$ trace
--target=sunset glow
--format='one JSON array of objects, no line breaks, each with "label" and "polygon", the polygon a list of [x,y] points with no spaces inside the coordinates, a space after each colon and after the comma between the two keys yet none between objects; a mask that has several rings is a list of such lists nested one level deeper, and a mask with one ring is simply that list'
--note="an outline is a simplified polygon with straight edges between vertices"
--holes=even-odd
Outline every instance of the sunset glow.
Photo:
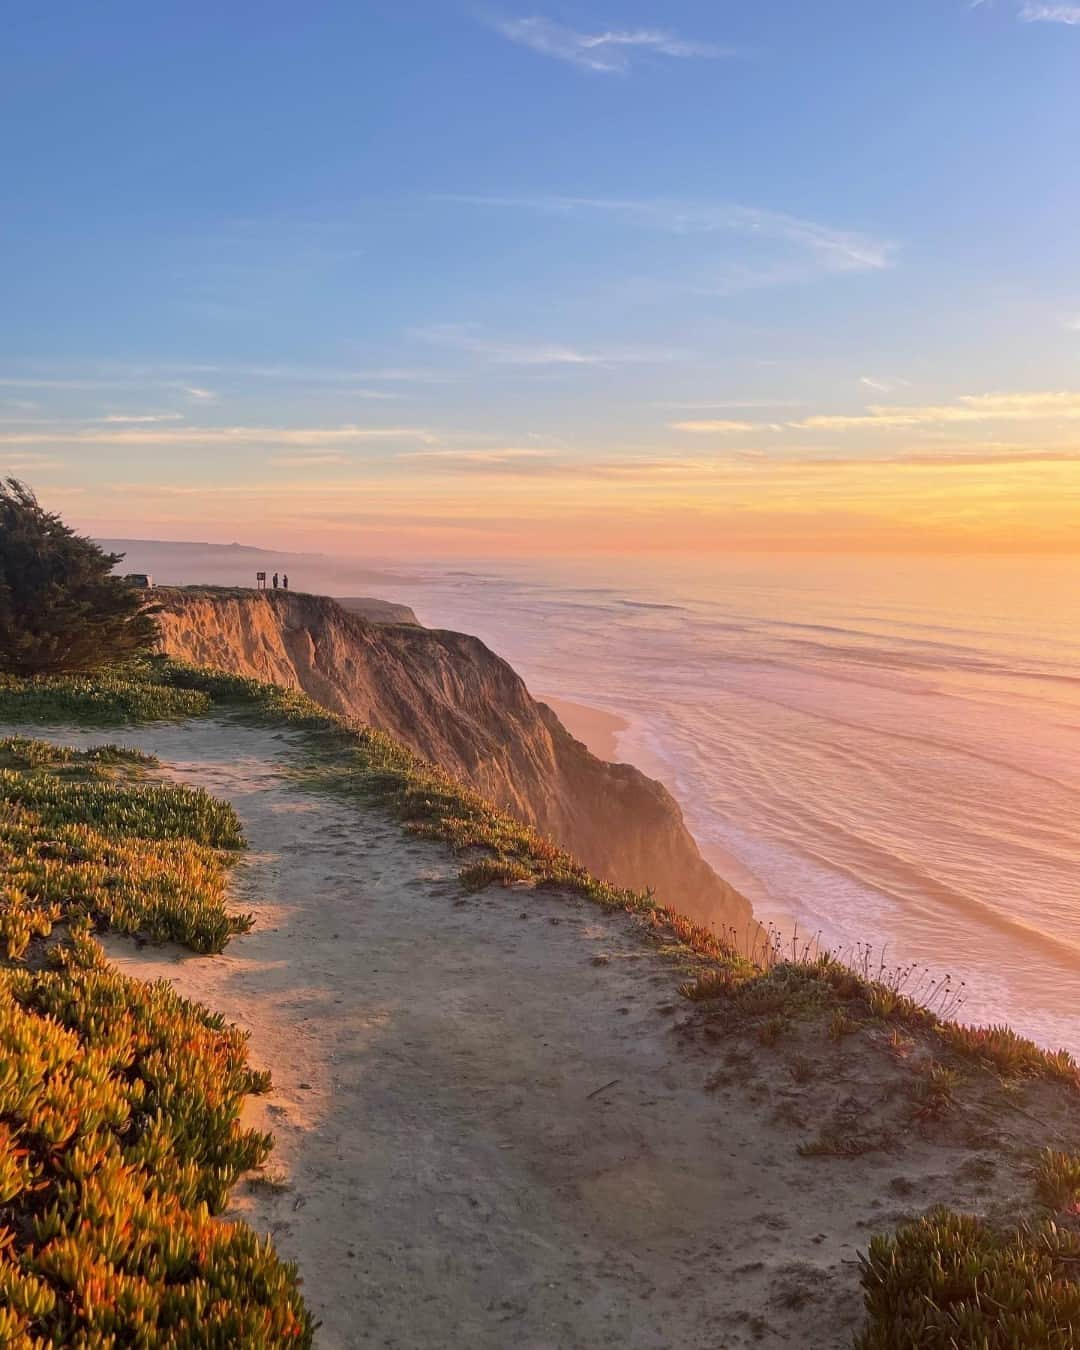
[{"label": "sunset glow", "polygon": [[[239,427],[178,430],[78,432],[11,461],[14,472],[34,473],[49,495],[98,534],[152,533],[163,538],[265,539],[268,529],[281,547],[349,550],[361,535],[374,552],[508,556],[568,552],[776,550],[1027,552],[1076,552],[1080,538],[1080,455],[1056,444],[1041,448],[1034,442],[987,446],[960,439],[848,456],[836,446],[783,448],[784,433],[774,434],[775,449],[718,447],[714,433],[652,453],[584,455],[534,447],[448,448],[431,434],[404,429],[389,435],[339,427],[297,431]],[[115,460],[114,480],[74,485],[65,461],[74,445]],[[140,505],[135,518],[123,508],[135,498]]]},{"label": "sunset glow", "polygon": [[[1080,37],[1066,7],[923,2],[893,13],[847,1],[724,11],[689,0],[663,19],[637,2],[609,18],[418,5],[413,14],[344,9],[302,34],[277,5],[256,25],[206,6],[213,43],[199,46],[178,8],[147,14],[120,3],[57,30],[27,10],[14,25],[3,95],[19,134],[7,169],[13,192],[1,265],[8,322],[0,339],[0,462],[90,532],[435,557],[750,550],[1054,553],[1080,549],[1080,198],[1069,165],[1080,112]],[[43,70],[56,96],[39,99]]]}]

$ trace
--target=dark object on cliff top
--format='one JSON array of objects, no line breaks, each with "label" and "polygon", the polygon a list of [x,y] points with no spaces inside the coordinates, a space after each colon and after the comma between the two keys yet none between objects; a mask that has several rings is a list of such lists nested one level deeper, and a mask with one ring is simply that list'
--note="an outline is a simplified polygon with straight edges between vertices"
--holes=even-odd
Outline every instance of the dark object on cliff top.
[{"label": "dark object on cliff top", "polygon": [[124,555],[107,554],[90,540],[77,535],[57,515],[42,508],[30,488],[12,477],[0,483],[0,672],[22,676],[86,672],[120,662],[156,643],[156,623],[139,592],[109,573]]}]

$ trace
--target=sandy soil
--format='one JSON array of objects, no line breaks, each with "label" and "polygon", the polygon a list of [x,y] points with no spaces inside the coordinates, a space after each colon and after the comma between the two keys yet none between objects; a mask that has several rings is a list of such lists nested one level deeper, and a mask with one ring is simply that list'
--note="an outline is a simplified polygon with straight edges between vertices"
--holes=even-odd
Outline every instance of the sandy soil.
[{"label": "sandy soil", "polygon": [[[606,917],[586,903],[514,889],[463,897],[444,847],[415,840],[375,812],[301,790],[286,774],[293,751],[288,737],[211,721],[109,736],[159,753],[172,775],[232,800],[253,846],[235,874],[236,902],[256,914],[256,927],[220,957],[202,958],[112,939],[109,954],[129,973],[166,980],[250,1030],[253,1062],[273,1069],[274,1091],[250,1105],[250,1120],[274,1131],[278,1146],[265,1174],[237,1187],[235,1208],[299,1264],[325,1347],[569,1350],[609,1346],[672,1350],[848,1346],[860,1313],[856,1256],[870,1235],[939,1197],[978,1207],[990,1187],[1008,1201],[1009,1179],[969,1165],[989,1139],[972,1137],[959,1155],[918,1134],[855,1158],[801,1158],[795,1148],[833,1118],[871,1130],[877,1103],[894,1090],[868,1073],[867,1057],[818,1036],[809,1080],[788,1051],[725,1040],[692,1025],[670,959],[646,946],[626,916]],[[57,735],[86,744],[103,736]]]},{"label": "sandy soil", "polygon": [[619,762],[623,759],[619,751],[619,737],[631,724],[623,717],[575,702],[540,694],[537,698],[551,707],[565,727],[597,757],[610,762]]}]

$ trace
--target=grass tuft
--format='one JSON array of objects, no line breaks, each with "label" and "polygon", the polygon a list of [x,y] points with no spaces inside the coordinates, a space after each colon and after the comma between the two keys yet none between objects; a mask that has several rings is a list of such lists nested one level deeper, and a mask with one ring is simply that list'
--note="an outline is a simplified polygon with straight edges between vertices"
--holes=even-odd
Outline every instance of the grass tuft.
[{"label": "grass tuft", "polygon": [[534,877],[528,867],[512,859],[498,858],[486,858],[462,869],[459,875],[462,884],[467,891],[478,892],[493,884],[503,886],[532,883]]},{"label": "grass tuft", "polygon": [[924,1121],[945,1119],[956,1106],[955,1093],[961,1081],[961,1075],[957,1070],[937,1062],[933,1062],[920,1072],[911,1084],[911,1095],[916,1119]]},{"label": "grass tuft", "polygon": [[1036,1191],[1040,1202],[1056,1212],[1080,1214],[1080,1156],[1047,1149],[1041,1156],[1035,1170]]}]

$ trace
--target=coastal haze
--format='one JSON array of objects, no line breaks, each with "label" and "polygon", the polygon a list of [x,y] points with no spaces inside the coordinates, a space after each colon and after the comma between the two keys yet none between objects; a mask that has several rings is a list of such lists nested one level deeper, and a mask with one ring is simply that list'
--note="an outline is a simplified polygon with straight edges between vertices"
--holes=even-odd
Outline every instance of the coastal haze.
[{"label": "coastal haze", "polygon": [[742,557],[707,566],[633,562],[461,567],[423,566],[233,549],[111,541],[129,554],[124,567],[153,570],[162,581],[253,584],[255,570],[288,571],[294,587],[342,596],[369,593],[408,604],[425,625],[473,632],[509,661],[597,753],[633,762],[672,789],[700,846],[717,871],[752,901],[757,917],[848,952],[865,943],[892,968],[915,962],[964,986],[963,1020],[1009,1023],[1050,1047],[1080,1048],[1080,838],[1075,827],[1080,782],[1080,564],[1072,559]]}]

